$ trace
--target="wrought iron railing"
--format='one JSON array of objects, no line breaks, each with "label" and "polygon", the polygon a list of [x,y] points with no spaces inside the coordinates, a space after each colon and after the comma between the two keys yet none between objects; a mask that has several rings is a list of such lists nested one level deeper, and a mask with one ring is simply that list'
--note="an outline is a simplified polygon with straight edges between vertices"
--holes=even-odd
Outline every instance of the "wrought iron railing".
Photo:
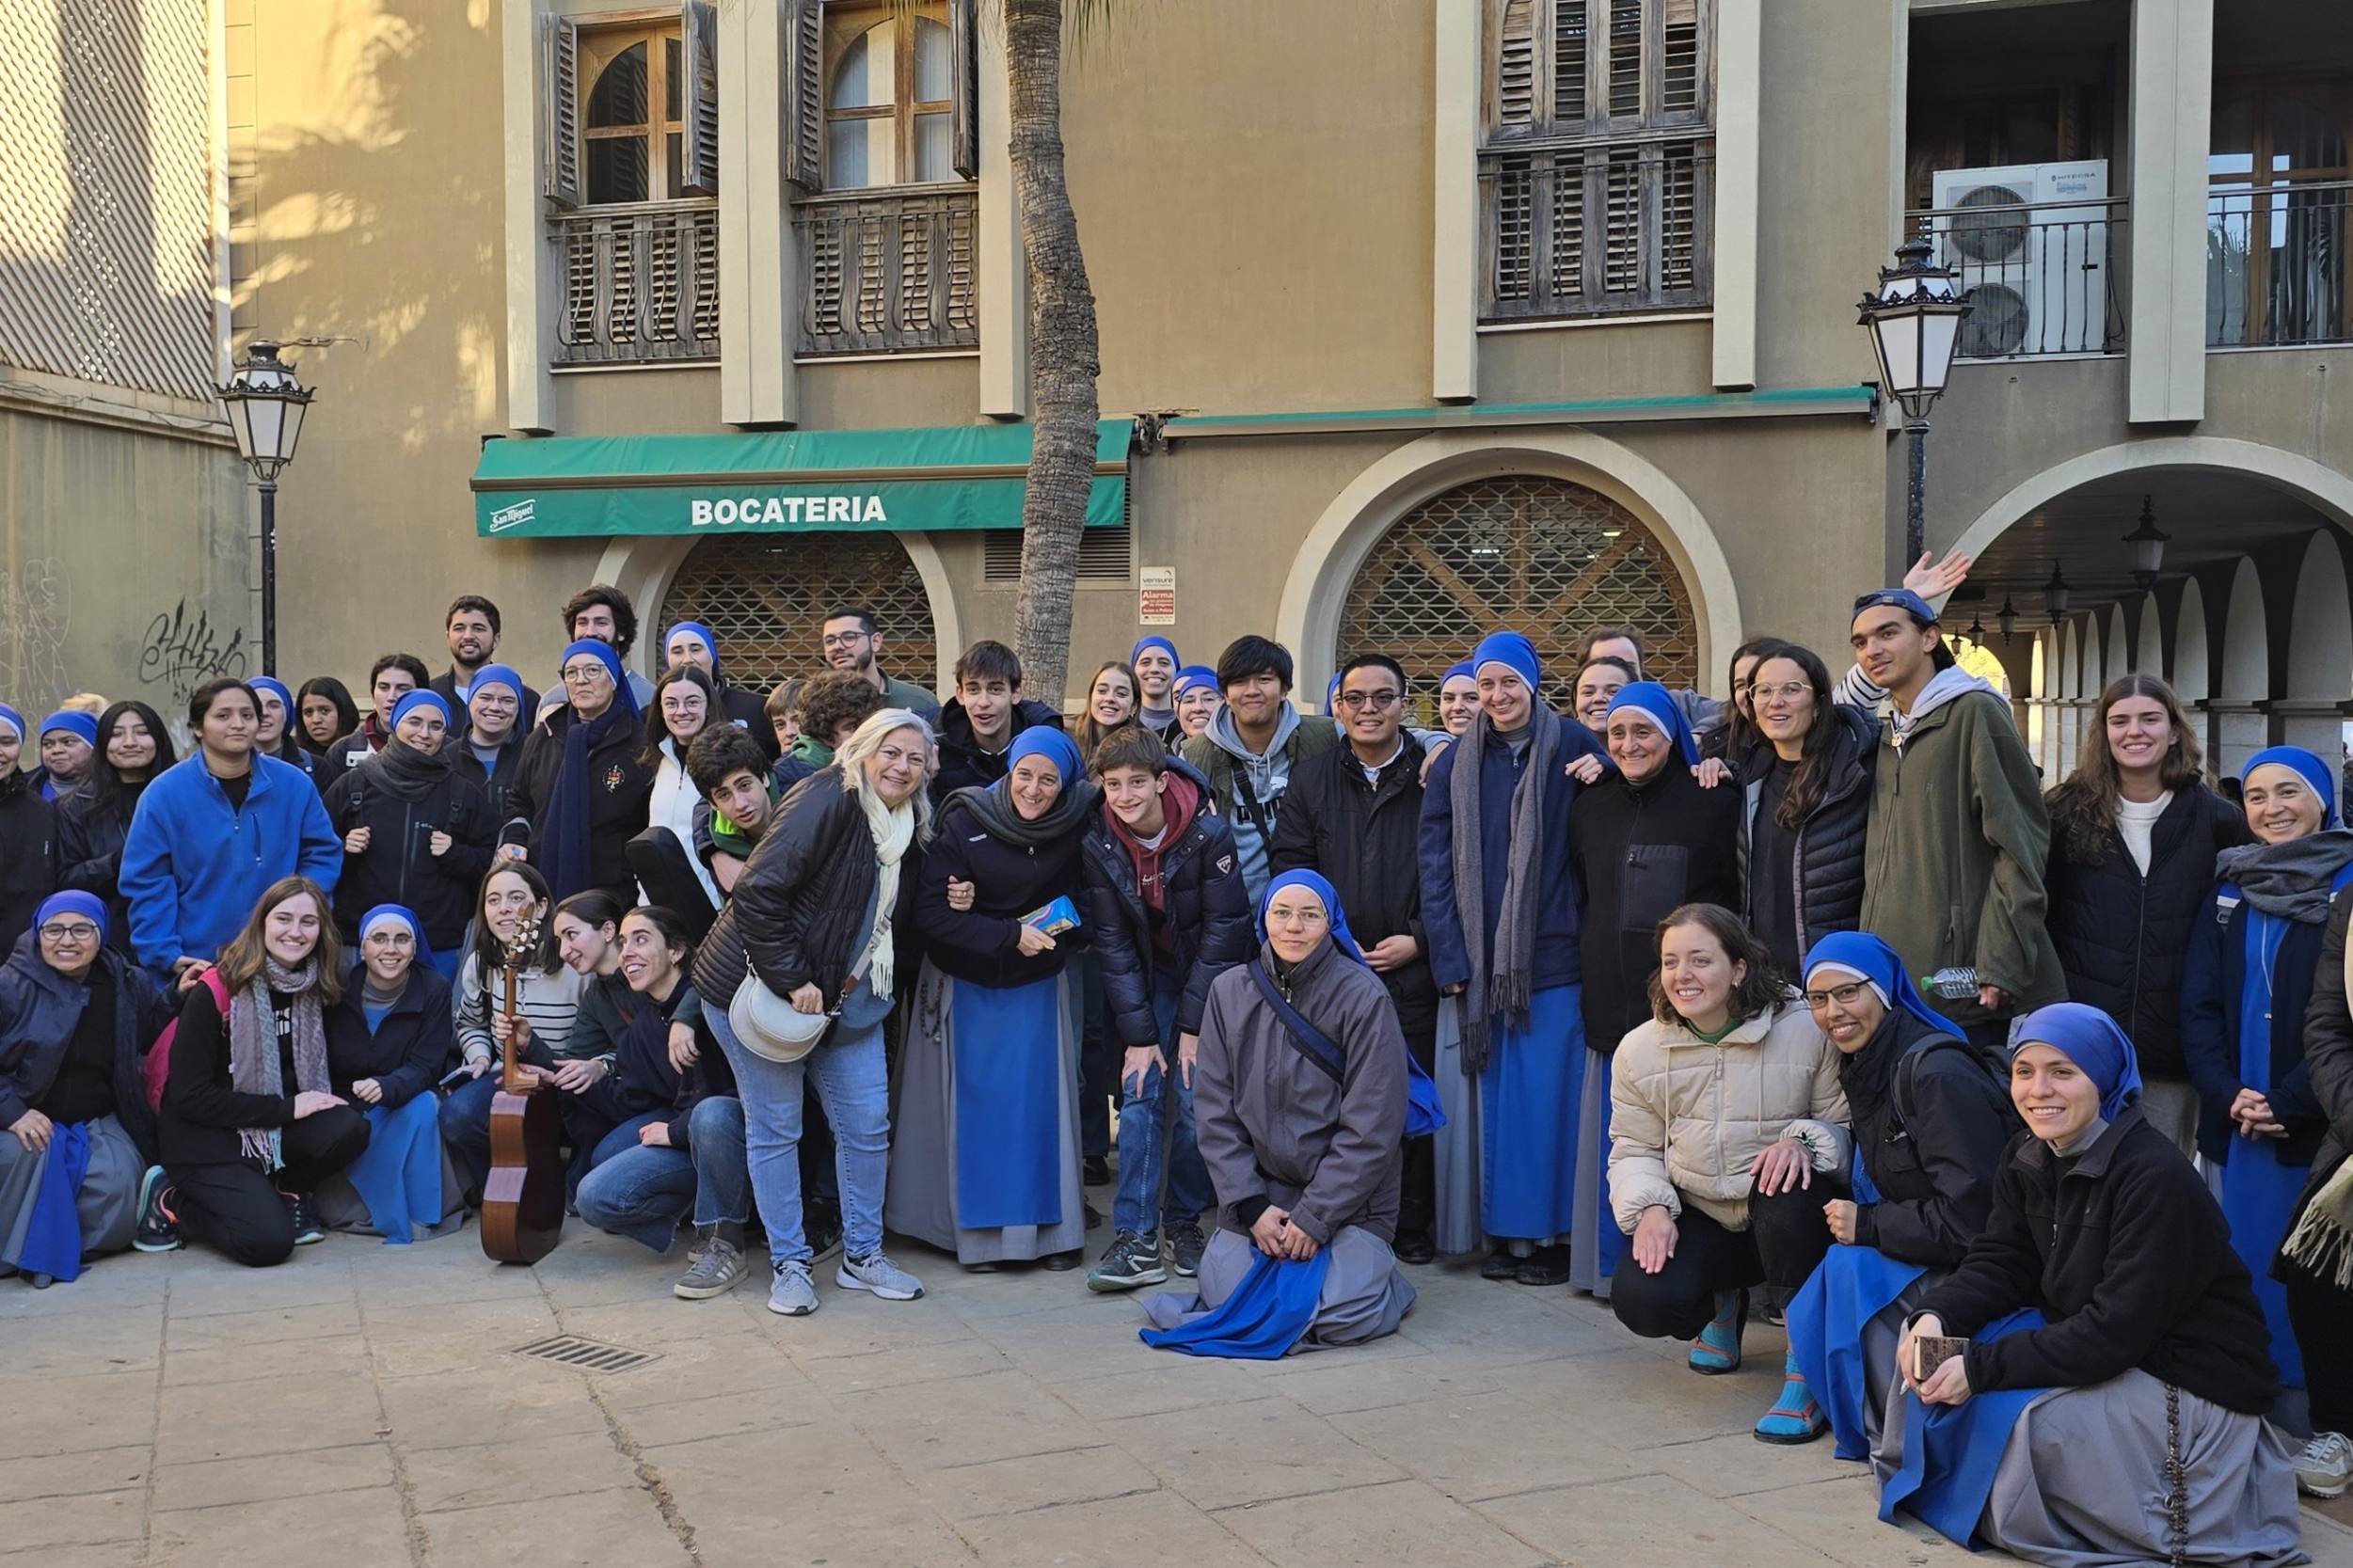
[{"label": "wrought iron railing", "polygon": [[1908,213],[1906,232],[1927,231],[1936,244],[1936,259],[1968,293],[1971,309],[1961,325],[1958,357],[1978,359],[2118,351],[2125,341],[2120,261],[2126,252],[2127,204],[2121,199],[2030,203],[2000,200],[2009,191],[1989,186],[1995,195],[1982,204]]},{"label": "wrought iron railing", "polygon": [[1694,309],[1709,304],[1712,279],[1712,142],[1686,135],[1550,149],[1495,150],[1480,154],[1482,320],[1491,322],[1572,318]]},{"label": "wrought iron railing", "polygon": [[555,363],[565,365],[628,364],[717,357],[720,338],[718,215],[714,200],[600,206],[562,214],[551,223],[551,242],[559,247],[563,290]]},{"label": "wrought iron railing", "polygon": [[2348,250],[2348,206],[2353,204],[2353,181],[2315,181],[2212,192],[2207,208],[2207,343],[2213,347],[2276,346],[2348,341],[2348,283],[2353,281],[2353,250]]},{"label": "wrought iron railing", "polygon": [[806,356],[967,349],[978,346],[976,292],[978,201],[975,188],[961,184],[821,195],[795,205],[793,220],[804,278],[798,352]]}]

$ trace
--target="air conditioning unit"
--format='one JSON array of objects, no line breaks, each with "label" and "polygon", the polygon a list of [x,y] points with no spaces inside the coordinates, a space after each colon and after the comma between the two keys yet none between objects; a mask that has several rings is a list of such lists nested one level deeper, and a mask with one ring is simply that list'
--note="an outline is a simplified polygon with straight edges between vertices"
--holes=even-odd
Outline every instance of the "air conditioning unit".
[{"label": "air conditioning unit", "polygon": [[1971,293],[1971,310],[1962,324],[1958,353],[1962,357],[1989,358],[2028,354],[2099,352],[2107,345],[2107,165],[2105,159],[2001,167],[1935,171],[1932,176],[1933,231],[1942,262],[1955,273],[1958,287]]}]

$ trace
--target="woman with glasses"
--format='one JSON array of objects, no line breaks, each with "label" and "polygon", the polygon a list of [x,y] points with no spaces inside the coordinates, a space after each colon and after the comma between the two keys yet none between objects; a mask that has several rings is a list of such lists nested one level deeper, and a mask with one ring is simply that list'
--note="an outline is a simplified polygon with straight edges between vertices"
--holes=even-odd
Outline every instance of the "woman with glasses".
[{"label": "woman with glasses", "polygon": [[1875,936],[1852,931],[1825,937],[1807,956],[1804,1002],[1836,1050],[1854,1148],[1850,1197],[1828,1197],[1820,1208],[1834,1244],[1789,1308],[1789,1374],[1783,1395],[1755,1429],[1762,1441],[1794,1445],[1832,1431],[1840,1459],[1864,1460],[1879,1446],[1885,1399],[1896,1376],[1895,1345],[1905,1314],[1963,1259],[1986,1224],[1996,1170],[2016,1128],[1999,1058],[1968,1043],[1958,1026],[1932,1009],[1916,990],[1894,950]]},{"label": "woman with glasses", "polygon": [[322,1192],[322,1221],[333,1228],[371,1230],[391,1244],[404,1244],[440,1227],[445,1210],[442,1146],[438,1130],[439,1101],[433,1091],[454,1049],[452,989],[427,942],[422,919],[412,910],[386,903],[368,910],[358,920],[356,957],[343,976],[342,995],[326,1015],[326,1047],[334,1090],[363,1114],[370,1127],[369,1146],[345,1174],[350,1196],[330,1181]]},{"label": "woman with glasses", "polygon": [[1857,928],[1862,900],[1866,833],[1880,738],[1868,712],[1840,703],[1824,662],[1809,649],[1780,641],[1758,649],[1748,698],[1758,739],[1735,760],[1740,780],[1745,885],[1741,910],[1779,971],[1796,974],[1801,956],[1825,936]]},{"label": "woman with glasses", "polygon": [[[20,1274],[36,1287],[77,1277],[84,1259],[133,1245],[143,1195],[142,1175],[155,1159],[155,1130],[142,1083],[141,1054],[173,1015],[171,1004],[152,978],[106,943],[111,917],[102,901],[88,892],[68,891],[47,897],[0,972],[0,1269]],[[159,1232],[158,1250],[177,1243]]]},{"label": "woman with glasses", "polygon": [[1711,727],[1700,742],[1704,756],[1723,758],[1735,765],[1758,737],[1755,724],[1752,693],[1755,673],[1764,650],[1781,641],[1775,638],[1757,637],[1741,643],[1732,653],[1729,667],[1731,700],[1721,722]]},{"label": "woman with glasses", "polygon": [[591,887],[603,889],[626,906],[636,903],[636,883],[628,861],[627,843],[645,827],[654,771],[639,756],[638,705],[614,647],[594,638],[568,645],[559,662],[563,699],[532,730],[519,767],[511,809],[533,824],[529,854],[559,899]]},{"label": "woman with glasses", "polygon": [[135,809],[149,782],[174,764],[177,758],[169,733],[156,710],[142,702],[125,701],[111,705],[99,718],[97,752],[90,778],[82,789],[59,803],[57,835],[60,886],[95,894],[108,907],[108,942],[119,952],[130,953],[129,910],[119,890],[121,853]]},{"label": "woman with glasses", "polygon": [[[686,754],[693,740],[709,728],[720,709],[720,695],[706,672],[696,663],[676,664],[661,675],[644,722],[644,744],[636,761],[653,775],[648,797],[647,827],[667,829],[675,835],[710,911],[716,910],[722,896],[706,865],[692,853],[694,808],[703,799],[686,771]],[[683,628],[673,633],[675,641],[692,644],[693,637]]]}]

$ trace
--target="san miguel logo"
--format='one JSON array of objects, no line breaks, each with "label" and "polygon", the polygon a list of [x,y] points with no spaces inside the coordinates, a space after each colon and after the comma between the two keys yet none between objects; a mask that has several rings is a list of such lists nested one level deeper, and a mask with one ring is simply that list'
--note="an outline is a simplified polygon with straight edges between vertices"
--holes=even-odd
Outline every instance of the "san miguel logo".
[{"label": "san miguel logo", "polygon": [[535,498],[525,499],[492,512],[487,531],[494,534],[533,522],[535,515]]},{"label": "san miguel logo", "polygon": [[776,527],[837,525],[888,524],[881,496],[817,495],[773,495],[692,500],[690,522],[693,528],[719,526]]}]

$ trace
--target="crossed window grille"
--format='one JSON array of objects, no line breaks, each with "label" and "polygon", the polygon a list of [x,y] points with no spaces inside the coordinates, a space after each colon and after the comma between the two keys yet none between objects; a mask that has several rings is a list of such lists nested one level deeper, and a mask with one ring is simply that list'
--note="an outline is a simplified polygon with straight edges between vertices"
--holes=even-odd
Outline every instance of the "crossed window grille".
[{"label": "crossed window grille", "polygon": [[731,685],[761,690],[786,678],[816,673],[826,668],[819,643],[821,618],[835,608],[862,605],[872,610],[886,644],[882,661],[886,671],[927,684],[934,663],[936,639],[931,605],[919,574],[902,546],[888,534],[755,533],[707,538],[695,546],[673,580],[665,596],[660,625],[693,619],[710,626],[721,643],[723,673]]}]

